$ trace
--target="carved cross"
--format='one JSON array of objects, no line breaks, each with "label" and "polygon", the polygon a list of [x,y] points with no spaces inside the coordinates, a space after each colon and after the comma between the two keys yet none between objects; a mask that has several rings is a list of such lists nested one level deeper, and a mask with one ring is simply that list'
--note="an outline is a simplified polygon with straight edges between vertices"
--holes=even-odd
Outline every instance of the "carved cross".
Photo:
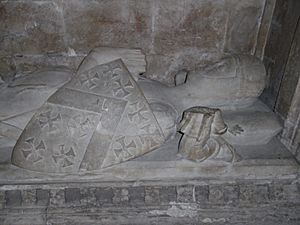
[{"label": "carved cross", "polygon": [[142,121],[146,121],[148,120],[144,115],[143,117],[143,113],[147,112],[148,110],[146,106],[147,105],[143,105],[143,107],[132,113],[128,113],[128,117],[131,122],[133,122],[134,118],[136,118],[139,120],[136,122],[141,123]]},{"label": "carved cross", "polygon": [[53,161],[54,159],[55,164],[59,164],[63,166],[64,168],[66,167],[71,166],[75,163],[73,162],[76,155],[75,156],[75,152],[73,148],[74,147],[71,147],[67,149],[65,146],[65,144],[61,144],[60,146],[59,144],[59,151],[52,155]]},{"label": "carved cross", "polygon": [[97,71],[96,73],[92,73],[84,74],[80,76],[80,81],[81,85],[87,84],[88,88],[91,89],[92,89],[97,86],[97,82],[96,84],[95,79],[96,81],[100,80],[100,77]]},{"label": "carved cross", "polygon": [[41,113],[39,119],[39,123],[42,129],[43,128],[47,126],[48,126],[50,131],[51,130],[54,128],[54,123],[59,121],[61,120],[61,116],[58,112],[57,116],[53,117],[51,117],[51,111],[49,111],[45,113]]},{"label": "carved cross", "polygon": [[39,144],[37,145],[34,144],[35,138],[30,138],[24,141],[31,146],[30,147],[29,149],[22,149],[23,155],[26,159],[29,159],[33,161],[33,163],[39,162],[39,161],[43,159],[43,157],[41,153],[46,150],[46,147],[43,141],[41,140]]},{"label": "carved cross", "polygon": [[137,147],[134,141],[132,139],[131,142],[128,144],[127,145],[125,141],[126,137],[124,136],[123,136],[115,141],[121,145],[121,148],[115,148],[114,151],[117,157],[119,158],[122,153],[126,153],[124,154],[128,157],[126,158],[129,158],[133,155],[127,150],[130,148],[135,148]]},{"label": "carved cross", "polygon": [[117,79],[113,82],[117,84],[117,87],[113,88],[114,95],[118,97],[123,97],[121,98],[125,97],[131,93],[125,89],[129,87],[133,87],[130,81],[128,79],[128,81],[124,86],[122,83],[120,78],[118,79]]}]

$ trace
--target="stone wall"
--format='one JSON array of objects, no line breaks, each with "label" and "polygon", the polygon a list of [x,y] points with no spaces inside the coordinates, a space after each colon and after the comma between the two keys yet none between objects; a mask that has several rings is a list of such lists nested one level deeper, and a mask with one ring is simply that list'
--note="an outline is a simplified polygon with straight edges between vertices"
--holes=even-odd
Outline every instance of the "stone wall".
[{"label": "stone wall", "polygon": [[226,52],[240,52],[254,54],[262,58],[274,6],[275,0],[128,0],[24,0],[0,0],[0,71],[2,75],[10,71],[29,71],[50,65],[64,65],[76,68],[85,54],[93,48],[99,46],[109,46],[133,48],[140,48],[147,54],[148,70],[148,76],[167,82],[171,82],[172,76],[178,69],[191,69],[196,66],[200,66],[209,60],[217,59]]},{"label": "stone wall", "polygon": [[270,33],[265,50],[264,61],[268,74],[268,85],[265,89],[261,97],[264,102],[269,105],[284,122],[284,128],[281,136],[281,140],[297,159],[300,162],[300,78],[300,63],[299,65],[300,57],[300,1],[296,0],[277,0],[270,30]]},{"label": "stone wall", "polygon": [[262,96],[263,101],[266,103],[279,114],[282,119],[286,119],[288,114],[299,76],[299,63],[300,29],[299,19],[300,17],[300,1],[296,0],[277,0],[270,30],[270,33],[265,50],[264,61],[268,73],[268,84]]}]

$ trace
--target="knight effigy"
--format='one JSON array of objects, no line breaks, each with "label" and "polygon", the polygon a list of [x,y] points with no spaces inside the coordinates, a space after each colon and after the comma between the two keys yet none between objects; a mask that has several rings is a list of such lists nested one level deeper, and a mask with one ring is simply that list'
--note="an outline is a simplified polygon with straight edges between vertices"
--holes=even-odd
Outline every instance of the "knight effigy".
[{"label": "knight effigy", "polygon": [[75,174],[81,172],[95,171],[128,161],[158,149],[165,143],[174,138],[178,130],[181,135],[178,145],[179,160],[190,160],[197,163],[209,160],[222,160],[232,164],[240,158],[233,145],[254,145],[267,143],[281,130],[281,126],[274,115],[265,108],[258,106],[253,107],[264,87],[265,71],[261,62],[253,56],[243,55],[228,55],[215,64],[186,73],[179,72],[174,79],[175,86],[171,87],[140,76],[146,69],[144,55],[138,50],[99,48],[92,51],[81,64],[76,73],[64,70],[48,71],[41,71],[3,83],[1,89],[0,105],[6,103],[8,98],[11,99],[12,105],[0,109],[0,137],[4,144],[12,148],[11,163],[23,169],[47,173]]}]

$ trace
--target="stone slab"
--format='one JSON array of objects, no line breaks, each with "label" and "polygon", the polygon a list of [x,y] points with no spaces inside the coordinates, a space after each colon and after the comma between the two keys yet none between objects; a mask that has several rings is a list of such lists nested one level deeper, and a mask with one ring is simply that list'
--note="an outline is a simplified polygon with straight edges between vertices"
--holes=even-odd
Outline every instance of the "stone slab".
[{"label": "stone slab", "polygon": [[233,166],[229,165],[215,164],[198,165],[194,163],[185,161],[157,162],[126,162],[112,168],[105,169],[98,173],[94,173],[73,175],[64,175],[56,176],[49,174],[48,175],[22,170],[16,167],[7,165],[1,165],[0,178],[0,185],[8,184],[49,183],[73,182],[74,183],[97,182],[121,182],[125,181],[132,182],[158,181],[165,182],[174,180],[182,182],[203,179],[252,179],[295,179],[299,172],[299,166],[295,160],[291,159],[274,159],[265,160],[253,159],[237,163]]}]

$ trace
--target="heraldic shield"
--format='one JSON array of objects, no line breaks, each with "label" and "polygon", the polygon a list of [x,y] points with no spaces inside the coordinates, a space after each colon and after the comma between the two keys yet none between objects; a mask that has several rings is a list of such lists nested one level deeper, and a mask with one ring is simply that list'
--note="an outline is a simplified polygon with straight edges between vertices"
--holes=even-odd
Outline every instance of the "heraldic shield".
[{"label": "heraldic shield", "polygon": [[30,170],[49,173],[76,173],[80,171],[92,171],[107,167],[138,157],[159,147],[165,140],[164,135],[145,97],[121,60],[116,60],[109,63],[97,66],[87,71],[75,74],[71,81],[65,85],[49,98],[45,104],[37,111],[24,130],[13,150],[12,161],[14,165]]}]

